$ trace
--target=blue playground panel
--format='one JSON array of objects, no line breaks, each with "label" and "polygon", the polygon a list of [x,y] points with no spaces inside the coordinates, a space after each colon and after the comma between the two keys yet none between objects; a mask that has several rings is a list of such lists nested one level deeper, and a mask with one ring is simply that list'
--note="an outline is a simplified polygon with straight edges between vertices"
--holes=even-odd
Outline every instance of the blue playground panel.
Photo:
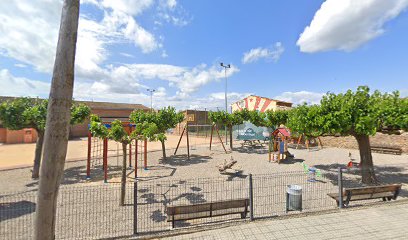
[{"label": "blue playground panel", "polygon": [[[135,124],[123,124],[123,126],[134,127],[137,125]],[[105,123],[104,125],[106,126],[104,127],[111,128],[111,124],[109,124]],[[88,129],[90,129],[90,124],[88,124]]]}]

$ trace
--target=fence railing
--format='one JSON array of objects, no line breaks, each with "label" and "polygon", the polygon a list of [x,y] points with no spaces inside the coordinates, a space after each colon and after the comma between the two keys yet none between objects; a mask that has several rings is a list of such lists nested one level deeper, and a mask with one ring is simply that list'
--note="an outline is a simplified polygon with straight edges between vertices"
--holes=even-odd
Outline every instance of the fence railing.
[{"label": "fence railing", "polygon": [[[173,229],[167,211],[168,207],[187,206],[200,208],[204,203],[214,203],[237,199],[249,199],[248,214],[243,220],[240,214],[230,214],[192,218],[188,220],[175,221],[174,229],[188,228],[229,221],[248,221],[252,218],[264,218],[289,215],[305,212],[314,212],[339,208],[336,202],[326,194],[333,193],[339,193],[339,183],[344,188],[364,186],[360,180],[361,169],[355,168],[342,170],[343,177],[339,180],[339,169],[333,168],[312,175],[306,172],[281,172],[268,174],[248,176],[243,175],[212,179],[208,178],[199,179],[157,181],[146,181],[128,182],[126,188],[126,199],[124,207],[119,205],[120,191],[120,184],[116,183],[99,184],[95,185],[87,183],[75,186],[61,186],[58,199],[57,208],[56,239],[84,239],[107,238],[160,233]],[[0,235],[2,239],[30,239],[33,235],[34,218],[36,201],[36,191],[0,194]],[[407,170],[407,165],[377,170],[377,176],[382,183],[408,183],[407,175],[400,173]],[[301,197],[289,194],[288,186],[294,186],[301,191]],[[295,210],[287,208],[290,200],[301,201]],[[401,197],[408,197],[404,189],[401,193]],[[367,201],[358,201],[354,204],[365,204]]]}]

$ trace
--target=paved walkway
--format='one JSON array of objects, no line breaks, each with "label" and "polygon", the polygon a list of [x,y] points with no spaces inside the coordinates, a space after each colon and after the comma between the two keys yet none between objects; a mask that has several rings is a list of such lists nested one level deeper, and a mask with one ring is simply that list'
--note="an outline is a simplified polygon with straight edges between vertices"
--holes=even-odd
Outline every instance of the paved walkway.
[{"label": "paved walkway", "polygon": [[399,203],[395,202],[362,209],[350,210],[344,210],[340,212],[310,216],[277,220],[257,221],[251,223],[238,225],[230,227],[184,235],[173,237],[167,239],[232,239],[236,240],[241,239],[288,239],[292,240],[311,239],[315,240],[320,239],[362,239],[366,240],[373,239],[408,239],[408,202]]}]

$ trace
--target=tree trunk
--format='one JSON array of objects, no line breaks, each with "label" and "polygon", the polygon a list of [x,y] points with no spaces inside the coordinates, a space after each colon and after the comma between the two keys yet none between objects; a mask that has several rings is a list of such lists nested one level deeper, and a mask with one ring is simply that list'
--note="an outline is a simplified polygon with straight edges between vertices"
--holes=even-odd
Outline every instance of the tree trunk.
[{"label": "tree trunk", "polygon": [[165,141],[163,141],[165,140],[161,141],[162,149],[163,156],[163,160],[166,160],[166,152],[165,145]]},{"label": "tree trunk", "polygon": [[123,157],[122,169],[121,186],[121,187],[120,206],[123,206],[125,202],[126,182],[126,176],[127,168],[126,163],[127,165],[127,145],[126,143],[122,143]]},{"label": "tree trunk", "polygon": [[360,165],[362,178],[362,182],[365,184],[372,184],[377,183],[377,180],[374,171],[374,169],[372,157],[370,144],[369,137],[368,135],[356,135],[353,137],[355,137],[358,143],[360,155]]},{"label": "tree trunk", "polygon": [[74,69],[79,13],[79,0],[65,0],[63,4],[59,34],[50,93],[48,107],[44,140],[43,162],[40,171],[40,176],[36,210],[34,239],[39,240],[48,240],[55,239],[56,212],[58,191],[63,174],[64,166],[67,150],[70,119],[70,110],[72,103],[72,99],[74,79]]},{"label": "tree trunk", "polygon": [[35,152],[34,163],[32,173],[32,178],[35,179],[39,178],[39,174],[41,161],[43,144],[44,140],[44,132],[40,131],[37,130],[37,135],[38,133],[36,144]]},{"label": "tree trunk", "polygon": [[233,145],[232,130],[232,126],[229,126],[229,130],[230,140],[230,148],[232,152],[233,149]]}]

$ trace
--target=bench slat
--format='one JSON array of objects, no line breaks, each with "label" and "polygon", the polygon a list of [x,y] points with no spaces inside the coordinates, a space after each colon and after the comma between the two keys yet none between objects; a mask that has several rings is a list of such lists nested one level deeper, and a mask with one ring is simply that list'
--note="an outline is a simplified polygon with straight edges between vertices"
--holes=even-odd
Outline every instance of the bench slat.
[{"label": "bench slat", "polygon": [[[227,209],[215,211],[210,214],[210,212],[209,212],[189,213],[185,214],[174,215],[174,221],[185,220],[190,220],[209,217],[214,217],[227,215],[234,214],[241,214],[245,212],[246,211],[241,208],[241,209]],[[172,222],[173,220],[172,221],[173,216],[169,216],[167,220],[167,222]],[[247,209],[246,213],[250,212]]]},{"label": "bench slat", "polygon": [[185,205],[171,206],[167,207],[167,214],[170,215],[186,214],[191,213],[208,212],[212,210],[216,210],[232,208],[239,207],[243,207],[248,206],[249,199],[238,199],[234,200],[230,200],[215,202],[204,203],[191,205]]}]

